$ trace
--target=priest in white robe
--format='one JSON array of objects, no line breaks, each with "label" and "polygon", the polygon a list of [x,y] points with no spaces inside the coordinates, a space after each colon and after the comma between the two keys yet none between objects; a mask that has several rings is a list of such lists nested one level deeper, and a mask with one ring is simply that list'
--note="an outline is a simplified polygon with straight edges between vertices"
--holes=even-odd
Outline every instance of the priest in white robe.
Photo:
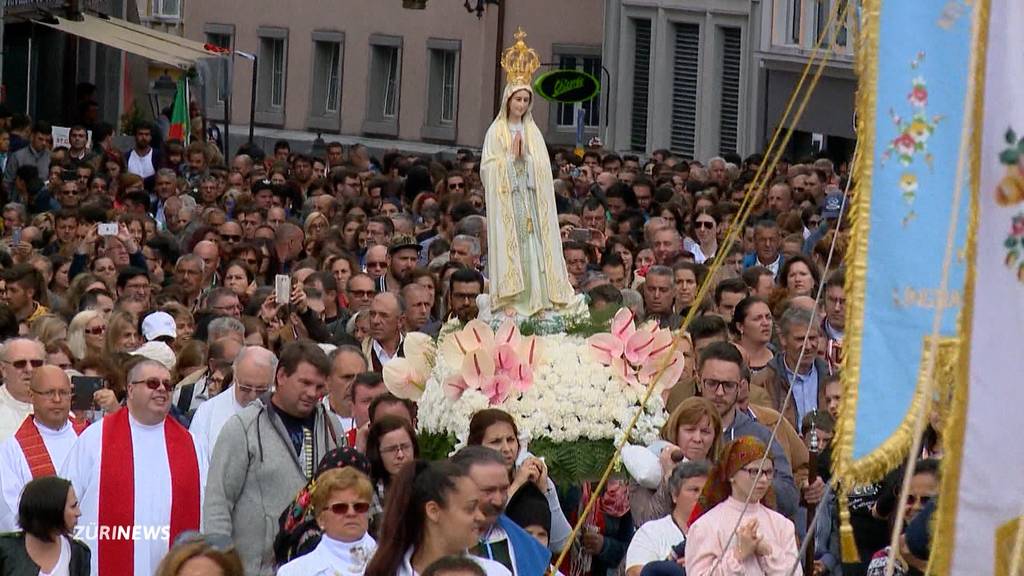
[{"label": "priest in white robe", "polygon": [[250,346],[242,349],[236,357],[233,366],[233,384],[228,388],[199,406],[193,418],[189,429],[194,437],[200,459],[208,467],[215,443],[224,425],[230,417],[240,412],[247,406],[256,401],[271,388],[277,365],[277,357],[270,351],[260,346]]},{"label": "priest in white robe", "polygon": [[126,407],[105,417],[102,421],[91,426],[80,436],[60,471],[60,475],[71,481],[80,500],[81,515],[77,536],[88,544],[92,551],[93,574],[151,576],[168,551],[170,543],[182,532],[200,529],[202,487],[205,483],[206,468],[199,456],[193,439],[186,429],[169,416],[173,386],[169,371],[157,361],[143,360],[128,372]]},{"label": "priest in white robe", "polygon": [[33,371],[43,365],[46,359],[45,349],[39,341],[29,338],[14,338],[7,341],[0,351],[0,373],[2,373],[4,384],[0,389],[0,441],[5,441],[13,436],[27,416],[31,414],[33,409],[29,393],[29,385]]},{"label": "priest in white robe", "polygon": [[[12,511],[18,510],[22,491],[25,485],[33,479],[56,474],[56,467],[63,463],[77,439],[89,422],[69,420],[72,391],[70,379],[65,372],[56,366],[46,365],[35,370],[31,378],[29,390],[34,413],[25,419],[13,437],[0,443],[0,484],[6,509]],[[13,531],[18,529],[13,513],[5,518],[0,518],[0,531]]]}]

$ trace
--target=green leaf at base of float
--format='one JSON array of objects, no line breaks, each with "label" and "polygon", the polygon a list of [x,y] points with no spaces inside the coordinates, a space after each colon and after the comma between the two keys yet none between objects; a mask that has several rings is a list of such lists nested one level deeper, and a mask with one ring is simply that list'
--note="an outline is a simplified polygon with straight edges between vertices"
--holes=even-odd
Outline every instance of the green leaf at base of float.
[{"label": "green leaf at base of float", "polygon": [[[548,468],[548,475],[559,485],[575,485],[585,481],[597,481],[601,476],[615,451],[612,439],[591,440],[583,439],[570,442],[555,442],[548,438],[537,438],[530,442],[528,448],[532,455],[543,458]],[[420,457],[429,460],[438,460],[447,458],[454,448],[456,441],[455,435],[445,435],[430,433],[424,433],[417,436],[420,450]]]}]

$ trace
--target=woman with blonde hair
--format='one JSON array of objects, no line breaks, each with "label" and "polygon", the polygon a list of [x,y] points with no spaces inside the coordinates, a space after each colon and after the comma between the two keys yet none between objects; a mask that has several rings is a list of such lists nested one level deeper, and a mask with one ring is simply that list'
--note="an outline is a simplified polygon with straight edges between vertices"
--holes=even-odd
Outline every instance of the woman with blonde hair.
[{"label": "woman with blonde hair", "polygon": [[44,314],[34,319],[30,324],[30,334],[45,346],[59,340],[66,340],[68,336],[68,325],[63,319],[54,314]]},{"label": "woman with blonde hair", "polygon": [[104,345],[104,355],[108,356],[117,352],[130,352],[136,349],[141,343],[138,327],[138,322],[133,314],[120,310],[112,313],[107,322],[107,327]]},{"label": "woman with blonde hair", "polygon": [[720,448],[722,425],[718,411],[711,401],[703,397],[693,396],[682,401],[673,411],[661,430],[660,439],[647,448],[632,446],[623,452],[623,462],[635,480],[630,489],[630,507],[635,523],[641,525],[648,521],[663,517],[672,511],[672,496],[667,480],[677,462],[703,460],[716,461]]},{"label": "woman with blonde hair", "polygon": [[312,551],[285,564],[278,571],[278,576],[300,576],[323,573],[339,574],[345,576],[361,576],[376,549],[376,541],[368,534],[369,514],[373,492],[369,477],[349,466],[327,470],[317,478],[311,497],[312,510],[322,531],[319,543]]},{"label": "woman with blonde hair", "polygon": [[68,329],[68,345],[75,357],[74,360],[80,361],[89,355],[99,356],[103,354],[104,336],[107,330],[107,322],[102,312],[97,310],[88,310],[78,313],[73,317]]},{"label": "woman with blonde hair", "polygon": [[303,227],[307,243],[314,241],[322,240],[330,225],[329,221],[326,215],[318,211],[313,211],[306,217]]}]

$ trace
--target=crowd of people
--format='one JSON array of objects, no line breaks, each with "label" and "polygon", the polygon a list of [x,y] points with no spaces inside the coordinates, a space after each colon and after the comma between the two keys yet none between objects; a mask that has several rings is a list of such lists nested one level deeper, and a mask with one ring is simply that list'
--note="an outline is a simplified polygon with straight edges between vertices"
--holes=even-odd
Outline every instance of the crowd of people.
[{"label": "crowd of people", "polygon": [[[602,491],[549,476],[545,460],[532,454],[513,417],[496,407],[473,414],[468,443],[446,460],[426,461],[419,451],[416,404],[389,393],[380,374],[412,331],[437,336],[444,325],[472,320],[489,285],[486,204],[478,157],[468,149],[447,160],[329,143],[322,158],[295,151],[283,140],[267,152],[250,143],[226,155],[198,131],[191,145],[168,140],[157,125],[139,125],[130,150],[114,148],[110,130],[71,127],[68,147],[53,147],[51,126],[17,115],[0,118],[0,155],[5,196],[0,256],[0,487],[0,566],[3,574],[120,575],[539,575],[551,570],[568,575],[751,574],[883,574],[901,474],[872,485],[850,487],[849,509],[862,563],[840,563],[837,488],[831,483],[830,442],[843,391],[838,376],[844,340],[847,164],[812,158],[779,162],[758,191],[754,179],[765,158],[728,155],[700,162],[657,149],[646,158],[605,150],[596,141],[579,157],[568,150],[549,150],[562,253],[572,287],[596,311],[628,307],[639,319],[678,331],[688,364],[681,380],[664,392],[667,421],[657,442],[624,450],[623,468]],[[937,491],[942,422],[935,418],[910,487],[907,536],[897,554],[897,574],[920,574],[928,555],[911,535]],[[598,500],[576,540],[570,534],[588,501]],[[812,540],[813,560],[801,569],[798,545]],[[740,206],[754,194],[752,217],[739,225]],[[724,265],[708,274],[716,256]]]}]

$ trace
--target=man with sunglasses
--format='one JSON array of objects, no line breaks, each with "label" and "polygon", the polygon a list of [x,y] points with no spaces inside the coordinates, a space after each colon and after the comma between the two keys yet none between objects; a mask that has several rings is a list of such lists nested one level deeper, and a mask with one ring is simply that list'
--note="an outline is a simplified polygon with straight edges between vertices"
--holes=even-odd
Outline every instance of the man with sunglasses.
[{"label": "man with sunglasses", "polygon": [[[731,442],[742,436],[753,436],[767,445],[771,439],[771,431],[748,414],[738,409],[738,397],[741,387],[746,386],[749,379],[749,371],[739,351],[733,344],[725,342],[714,342],[702,351],[698,366],[698,389],[703,397],[708,398],[716,407],[722,420],[724,442]],[[792,520],[798,509],[798,493],[790,464],[779,442],[773,439],[770,443],[770,454],[775,470],[773,485],[777,503],[777,511]]]},{"label": "man with sunglasses", "polygon": [[33,372],[45,363],[45,349],[39,341],[28,338],[14,338],[6,342],[0,352],[0,372],[2,372],[4,384],[0,389],[0,441],[4,441],[12,437],[25,418],[34,412],[31,402],[30,383]]},{"label": "man with sunglasses", "polygon": [[59,472],[60,476],[70,480],[79,498],[81,513],[77,535],[92,549],[92,574],[152,575],[179,532],[199,529],[201,516],[201,497],[206,475],[205,463],[199,456],[193,437],[170,414],[173,384],[169,370],[161,363],[146,358],[128,370],[126,406],[89,428],[79,437]]},{"label": "man with sunglasses", "polygon": [[[8,510],[18,510],[22,490],[27,483],[35,478],[56,475],[55,467],[63,462],[77,439],[87,425],[87,421],[74,421],[69,419],[71,407],[72,385],[66,373],[56,366],[44,365],[34,371],[30,382],[29,393],[34,412],[23,421],[14,437],[0,443],[0,478],[2,482],[2,495]],[[8,531],[17,529],[12,515],[8,518],[0,511],[0,530]]]}]

